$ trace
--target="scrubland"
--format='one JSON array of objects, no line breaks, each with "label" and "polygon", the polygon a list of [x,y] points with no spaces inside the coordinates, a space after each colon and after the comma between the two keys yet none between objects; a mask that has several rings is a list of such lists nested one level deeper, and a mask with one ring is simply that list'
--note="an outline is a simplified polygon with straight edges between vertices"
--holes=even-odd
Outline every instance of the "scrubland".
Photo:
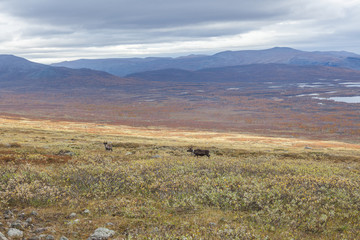
[{"label": "scrubland", "polygon": [[[170,132],[160,134],[162,130],[129,129],[125,134],[118,133],[109,126],[103,131],[81,130],[77,128],[49,126],[45,121],[42,128],[14,122],[13,125],[3,124],[0,129],[0,208],[2,212],[9,209],[14,212],[27,214],[35,210],[39,214],[33,223],[45,227],[58,238],[63,235],[71,239],[86,239],[96,227],[106,226],[116,232],[114,239],[357,239],[360,233],[360,146],[356,144],[328,143],[291,139],[254,138],[249,141],[244,138],[232,143],[229,139],[217,140],[219,134],[201,133],[194,135],[177,132],[176,138],[169,138]],[[196,158],[185,151],[190,146],[210,149],[211,157]],[[113,142],[113,152],[105,151],[103,141]],[[73,212],[77,213],[76,221],[68,216]],[[5,223],[0,228],[6,228]],[[84,209],[90,210],[85,214]]]}]

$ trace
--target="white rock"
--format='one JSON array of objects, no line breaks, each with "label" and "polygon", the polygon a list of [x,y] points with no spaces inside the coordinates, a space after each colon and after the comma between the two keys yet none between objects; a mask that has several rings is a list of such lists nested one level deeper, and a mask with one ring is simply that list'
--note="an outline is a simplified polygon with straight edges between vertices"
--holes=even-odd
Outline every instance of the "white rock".
[{"label": "white rock", "polygon": [[23,236],[23,231],[13,228],[10,228],[8,231],[7,235],[9,236],[7,237],[14,238],[22,238]]},{"label": "white rock", "polygon": [[108,228],[99,228],[94,231],[94,233],[87,239],[90,240],[104,240],[109,238],[115,235],[115,231],[107,229]]},{"label": "white rock", "polygon": [[0,232],[0,240],[8,240],[5,236],[5,235]]},{"label": "white rock", "polygon": [[85,209],[83,212],[83,214],[90,214],[90,210],[89,209]]}]

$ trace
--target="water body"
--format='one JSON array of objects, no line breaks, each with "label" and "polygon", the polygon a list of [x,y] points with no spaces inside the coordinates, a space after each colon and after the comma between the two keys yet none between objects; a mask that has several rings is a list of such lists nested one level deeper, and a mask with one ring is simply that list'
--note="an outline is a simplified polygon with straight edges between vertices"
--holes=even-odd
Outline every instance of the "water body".
[{"label": "water body", "polygon": [[354,103],[360,103],[360,96],[354,96],[350,97],[331,97],[327,98],[321,97],[312,97],[313,99],[326,100],[332,100],[336,102]]},{"label": "water body", "polygon": [[346,82],[342,83],[339,83],[346,86],[347,87],[360,87],[360,83],[358,82]]},{"label": "water body", "polygon": [[360,103],[360,96],[355,96],[351,97],[331,97],[328,99],[336,101],[337,102],[353,103]]}]

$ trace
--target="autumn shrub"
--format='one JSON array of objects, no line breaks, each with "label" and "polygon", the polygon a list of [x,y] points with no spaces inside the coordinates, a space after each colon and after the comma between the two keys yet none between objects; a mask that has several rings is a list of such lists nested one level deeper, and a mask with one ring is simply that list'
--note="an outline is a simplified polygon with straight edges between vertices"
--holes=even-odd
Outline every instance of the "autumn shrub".
[{"label": "autumn shrub", "polygon": [[135,230],[130,230],[126,232],[129,239],[169,239],[173,240],[182,239],[223,239],[246,240],[254,240],[267,239],[266,237],[262,237],[244,226],[231,226],[226,224],[220,227],[199,226],[195,225],[191,226],[184,226],[176,227],[175,225],[167,224],[169,225],[158,226],[150,228],[138,228]]},{"label": "autumn shrub", "polygon": [[25,165],[19,168],[6,168],[1,171],[0,186],[0,193],[1,205],[5,206],[22,205],[43,206],[59,201],[64,195],[60,188],[54,185],[51,181],[51,177],[43,173],[38,172],[28,166]]},{"label": "autumn shrub", "polygon": [[[243,158],[220,157],[216,159],[201,159],[182,157],[174,157],[163,159],[155,159],[139,160],[131,162],[116,162],[104,160],[90,161],[77,165],[69,165],[63,168],[60,175],[63,183],[71,196],[75,198],[94,199],[104,199],[121,196],[128,194],[159,202],[170,214],[184,214],[193,213],[205,208],[212,208],[236,212],[247,215],[247,220],[255,224],[261,225],[266,229],[279,228],[284,225],[308,233],[321,233],[335,221],[344,221],[348,218],[358,219],[360,208],[360,195],[357,190],[360,186],[358,172],[350,172],[346,173],[336,165],[329,165],[319,162],[299,161],[292,158],[279,161],[276,157],[264,156],[255,157],[251,155]],[[129,211],[122,213],[132,217]]]},{"label": "autumn shrub", "polygon": [[[260,239],[269,234],[286,236],[274,239],[291,239],[293,234],[300,236],[315,236],[323,234],[331,239],[338,234],[351,237],[360,221],[360,174],[357,162],[353,163],[354,167],[350,168],[336,162],[331,162],[333,156],[329,154],[311,153],[267,153],[239,151],[229,151],[221,149],[210,158],[196,158],[190,155],[167,155],[181,150],[177,148],[157,147],[148,151],[139,145],[135,154],[128,156],[121,151],[105,152],[97,154],[80,152],[74,156],[75,160],[62,165],[50,166],[41,170],[31,165],[16,166],[10,165],[0,169],[0,195],[2,207],[15,205],[34,206],[49,206],[53,204],[70,207],[88,206],[98,215],[117,216],[140,224],[128,231],[128,235],[140,239],[148,237],[162,239],[176,239],[180,238],[195,239]],[[182,222],[203,212],[220,213],[224,216],[228,214],[235,216],[231,221],[217,221],[209,227],[205,217],[200,223],[183,226],[170,222]],[[36,162],[46,156],[41,152],[31,152],[23,153],[16,150],[15,159],[27,159]],[[154,153],[160,154],[161,158],[152,158]]]}]

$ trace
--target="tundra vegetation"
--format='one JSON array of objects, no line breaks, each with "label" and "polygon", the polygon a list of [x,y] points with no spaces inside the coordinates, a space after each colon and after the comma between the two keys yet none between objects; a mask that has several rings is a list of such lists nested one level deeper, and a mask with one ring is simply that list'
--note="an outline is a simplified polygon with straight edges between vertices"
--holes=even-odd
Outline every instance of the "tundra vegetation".
[{"label": "tundra vegetation", "polygon": [[[239,148],[220,142],[207,145],[203,142],[196,147],[210,149],[211,158],[196,158],[187,152],[189,142],[179,138],[175,141],[164,141],[158,138],[123,136],[99,133],[89,133],[77,131],[44,130],[5,126],[0,129],[0,209],[2,213],[9,209],[14,212],[28,214],[35,210],[38,214],[33,221],[35,225],[43,226],[57,238],[64,235],[71,239],[86,239],[96,228],[106,226],[115,231],[114,239],[316,239],[356,239],[360,234],[360,148],[292,148],[285,145],[269,149],[265,142],[262,150],[251,146]],[[104,139],[112,142],[113,152],[105,151],[103,144]],[[71,213],[77,213],[77,221],[68,218]],[[6,228],[4,223],[0,229],[4,233]],[[6,222],[0,213],[2,223]],[[195,138],[191,145],[196,144]]]}]

